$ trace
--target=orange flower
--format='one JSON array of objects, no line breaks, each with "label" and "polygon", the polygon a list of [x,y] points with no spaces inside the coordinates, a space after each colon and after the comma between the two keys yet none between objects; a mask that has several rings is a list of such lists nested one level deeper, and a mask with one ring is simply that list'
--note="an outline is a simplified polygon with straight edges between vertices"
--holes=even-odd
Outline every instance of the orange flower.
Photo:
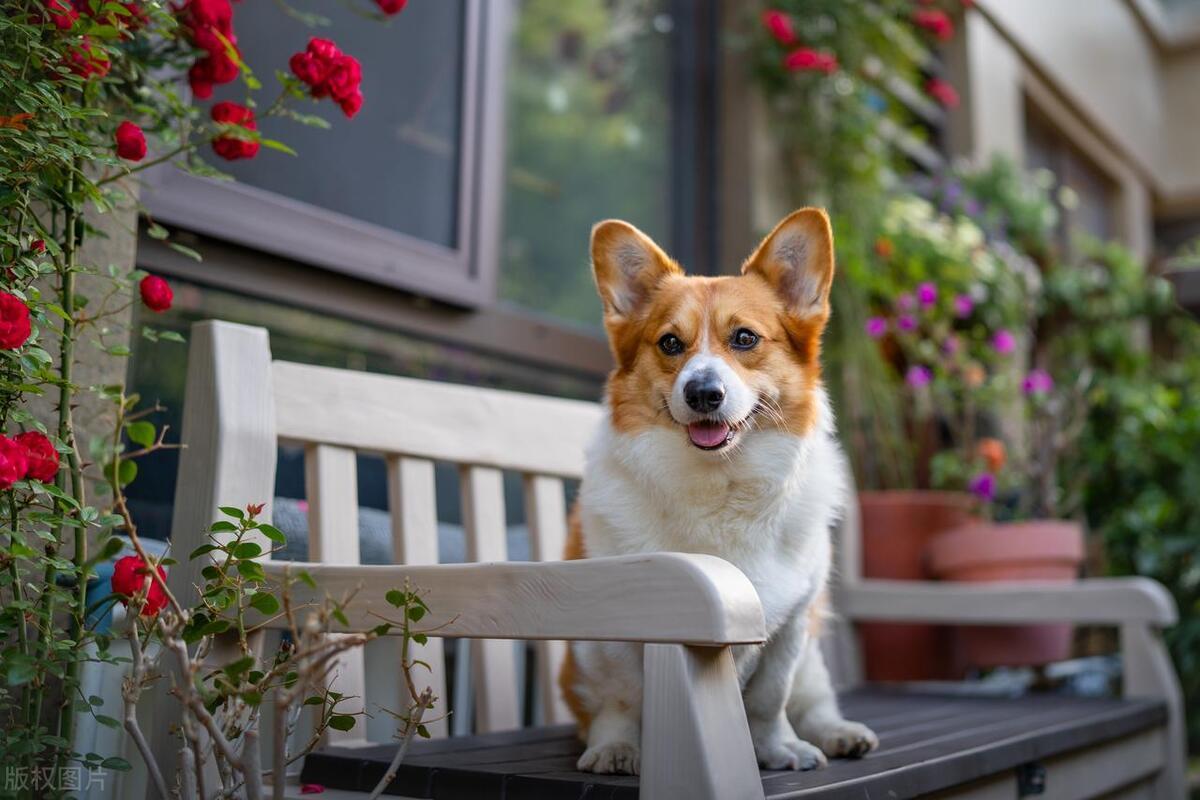
[{"label": "orange flower", "polygon": [[976,363],[971,363],[965,367],[963,375],[966,385],[971,388],[977,388],[985,382],[986,378],[986,373],[982,366]]},{"label": "orange flower", "polygon": [[976,455],[987,464],[989,471],[994,473],[1000,471],[1006,462],[1006,449],[1004,444],[1001,440],[988,437],[978,441],[976,449]]},{"label": "orange flower", "polygon": [[890,260],[894,252],[894,246],[890,239],[881,236],[876,242],[874,247],[876,254],[885,260]]}]

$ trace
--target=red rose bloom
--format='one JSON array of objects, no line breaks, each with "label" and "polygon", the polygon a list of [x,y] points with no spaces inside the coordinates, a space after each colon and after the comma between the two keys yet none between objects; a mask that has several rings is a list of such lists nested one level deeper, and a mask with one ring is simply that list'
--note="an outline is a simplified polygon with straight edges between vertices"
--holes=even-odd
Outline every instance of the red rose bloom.
[{"label": "red rose bloom", "polygon": [[41,239],[37,239],[32,242],[30,246],[31,251],[38,254],[44,254],[46,251],[45,241]]},{"label": "red rose bloom", "polygon": [[[141,616],[154,616],[168,604],[167,596],[161,585],[150,576],[149,568],[139,555],[124,556],[116,562],[111,580],[111,588],[114,593],[123,596],[121,602],[127,607],[130,599],[135,595],[145,590],[146,598],[141,612]],[[159,577],[166,581],[166,573],[160,564],[156,567]]]},{"label": "red rose bloom", "polygon": [[925,29],[941,41],[946,41],[953,37],[954,29],[953,23],[945,12],[935,9],[919,9],[913,13],[913,22],[919,27]]},{"label": "red rose bloom", "polygon": [[140,294],[144,304],[153,311],[160,313],[170,308],[173,300],[173,292],[167,281],[157,275],[148,275],[141,280],[139,287]]},{"label": "red rose bloom", "polygon": [[406,6],[407,0],[375,0],[376,4],[384,14],[393,15],[400,13]]},{"label": "red rose bloom", "polygon": [[[224,101],[214,105],[211,111],[211,116],[214,121],[219,123],[239,126],[248,130],[258,130],[253,110],[230,101]],[[219,156],[228,160],[252,158],[258,153],[260,145],[257,141],[243,139],[224,133],[213,140],[212,147]]]},{"label": "red rose bloom", "polygon": [[950,109],[954,109],[959,105],[960,99],[958,94],[952,85],[945,81],[937,78],[931,78],[925,85],[925,92],[944,107]]},{"label": "red rose bloom", "polygon": [[815,50],[811,48],[803,47],[789,53],[784,60],[785,67],[791,71],[818,71],[830,75],[838,69],[838,63],[836,56],[828,52]]},{"label": "red rose bloom", "polygon": [[12,350],[21,346],[29,338],[31,331],[30,312],[24,301],[14,295],[7,292],[0,292],[0,349]]},{"label": "red rose bloom", "polygon": [[68,50],[64,57],[64,63],[72,73],[85,79],[102,78],[107,75],[111,67],[111,63],[107,55],[103,51],[93,50],[90,38],[84,35],[79,45]]},{"label": "red rose bloom", "polygon": [[30,431],[15,436],[13,440],[25,450],[27,465],[26,477],[36,479],[44,483],[52,482],[58,471],[60,461],[58,453],[48,438],[40,432]]},{"label": "red rose bloom", "polygon": [[63,31],[70,30],[79,16],[77,9],[66,0],[45,0],[45,7],[48,18],[58,29]]},{"label": "red rose bloom", "polygon": [[765,10],[762,15],[762,22],[777,42],[785,46],[796,44],[797,40],[790,16],[778,10]]},{"label": "red rose bloom", "polygon": [[229,54],[226,42],[237,52],[237,39],[232,26],[233,10],[229,0],[187,0],[179,13],[179,21],[191,43],[207,54],[195,62],[188,72],[189,83],[195,96],[202,99],[210,97],[214,86],[231,82],[237,77],[239,70],[237,64]]},{"label": "red rose bloom", "polygon": [[313,37],[304,51],[294,54],[289,60],[289,65],[294,75],[309,87],[311,96],[318,99],[328,96],[337,102],[346,116],[351,118],[361,109],[363,101],[361,89],[362,72],[360,62],[355,58],[345,54],[330,40]]},{"label": "red rose bloom", "polygon": [[140,161],[145,157],[147,150],[147,143],[142,129],[137,125],[129,121],[122,121],[115,132],[116,152],[120,158],[131,161]]},{"label": "red rose bloom", "polygon": [[28,467],[26,451],[20,444],[0,434],[0,490],[7,490],[17,481],[21,480],[25,477]]}]

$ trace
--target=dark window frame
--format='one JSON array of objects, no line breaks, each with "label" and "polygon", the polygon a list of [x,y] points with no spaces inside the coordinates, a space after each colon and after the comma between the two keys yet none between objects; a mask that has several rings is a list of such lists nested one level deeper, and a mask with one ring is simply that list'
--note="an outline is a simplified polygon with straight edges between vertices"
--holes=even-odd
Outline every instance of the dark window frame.
[{"label": "dark window frame", "polygon": [[410,290],[456,305],[472,307],[490,303],[494,298],[498,258],[499,210],[504,148],[503,89],[508,3],[483,0],[464,0],[463,67],[457,176],[456,247],[447,247],[246,184],[195,177],[167,165],[149,171],[143,201],[154,219],[390,287]]}]

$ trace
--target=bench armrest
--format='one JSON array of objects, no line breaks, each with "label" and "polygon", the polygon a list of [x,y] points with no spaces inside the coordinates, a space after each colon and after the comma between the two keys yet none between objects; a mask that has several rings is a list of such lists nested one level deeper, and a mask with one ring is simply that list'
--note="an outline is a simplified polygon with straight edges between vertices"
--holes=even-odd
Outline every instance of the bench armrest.
[{"label": "bench armrest", "polygon": [[1085,579],[1071,583],[1033,582],[966,583],[865,580],[836,587],[834,609],[853,620],[996,624],[1020,624],[1034,622],[1070,622],[1082,624],[1118,625],[1126,623],[1143,623],[1158,627],[1172,626],[1178,619],[1174,599],[1161,584],[1146,577]]},{"label": "bench armrest", "polygon": [[[414,590],[420,590],[431,611],[419,624],[422,629],[437,628],[438,636],[471,638],[597,640],[716,645],[759,643],[765,640],[765,628],[760,601],[750,581],[734,565],[713,556],[673,553],[659,553],[558,562],[508,562],[419,566],[338,565],[274,561],[260,562],[269,576],[281,581],[286,570],[308,572],[318,588],[295,582],[291,589],[293,605],[318,601],[327,593],[334,598],[357,589],[357,594],[345,610],[352,630],[377,626],[383,617],[398,619],[398,613],[384,598],[391,589],[403,589],[407,579]],[[286,623],[276,618],[269,625],[279,627]]]}]

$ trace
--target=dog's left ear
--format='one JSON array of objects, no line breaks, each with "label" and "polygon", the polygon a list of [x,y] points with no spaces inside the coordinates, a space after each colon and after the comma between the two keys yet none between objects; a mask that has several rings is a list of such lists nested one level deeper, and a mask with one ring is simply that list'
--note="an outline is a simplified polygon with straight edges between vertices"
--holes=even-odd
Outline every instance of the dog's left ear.
[{"label": "dog's left ear", "polygon": [[824,209],[805,208],[793,212],[779,223],[742,266],[742,274],[756,274],[765,279],[783,300],[789,313],[797,317],[815,317],[827,314],[829,307],[829,295],[834,273],[833,235],[829,219]]}]

